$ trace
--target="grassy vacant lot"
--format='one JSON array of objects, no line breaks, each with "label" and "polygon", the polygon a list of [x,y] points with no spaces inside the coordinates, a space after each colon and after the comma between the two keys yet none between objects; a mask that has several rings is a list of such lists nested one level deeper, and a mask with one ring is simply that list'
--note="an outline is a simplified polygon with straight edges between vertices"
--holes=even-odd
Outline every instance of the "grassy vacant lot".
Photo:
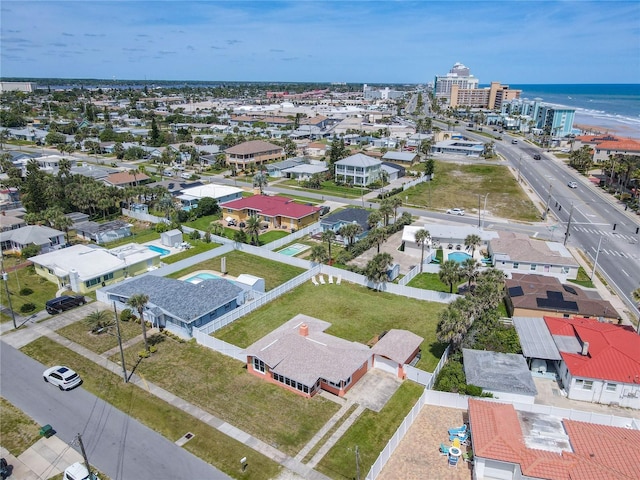
[{"label": "grassy vacant lot", "polygon": [[540,213],[522,190],[517,181],[506,166],[484,165],[465,165],[436,161],[435,176],[433,181],[420,184],[403,192],[401,196],[408,196],[408,203],[414,205],[426,206],[432,210],[439,210],[444,211],[449,208],[458,207],[466,209],[468,214],[477,213],[478,205],[478,195],[482,195],[480,208],[484,208],[484,195],[489,194],[487,201],[487,210],[492,215],[519,221],[535,221],[539,219]]},{"label": "grassy vacant lot", "polygon": [[[318,396],[309,400],[247,373],[245,364],[192,342],[180,343],[171,338],[157,344],[158,351],[139,365],[136,373],[220,418],[291,455],[295,455],[329,419],[339,408],[338,404]],[[144,347],[140,343],[125,350],[125,357],[130,369],[137,361],[137,354]],[[119,359],[119,353],[112,360]]]},{"label": "grassy vacant lot", "polygon": [[[118,346],[115,327],[111,328],[109,333],[94,334],[90,332],[84,321],[79,321],[57,330],[60,335],[96,353],[100,354]],[[125,342],[137,336],[142,334],[141,325],[135,322],[120,322],[120,329],[122,341]],[[112,313],[111,318],[114,318]]]},{"label": "grassy vacant lot", "polygon": [[[239,479],[269,479],[275,477],[280,469],[278,464],[182,411],[150,394],[138,387],[131,384],[124,384],[120,376],[112,373],[92,362],[88,362],[85,358],[45,337],[43,337],[21,348],[24,353],[45,364],[70,364],[82,376],[84,388],[172,441],[176,441],[188,431],[196,435],[185,444],[184,448],[233,477]],[[245,474],[240,472],[238,460],[247,456],[252,464]]]},{"label": "grassy vacant lot", "polygon": [[[302,273],[304,270],[300,268],[273,261],[238,251],[233,251],[224,255],[226,258],[226,265],[229,275],[233,276],[237,276],[243,273],[254,275],[265,279],[266,289],[270,290]],[[169,278],[178,278],[194,271],[210,269],[217,271],[221,271],[221,257],[216,257],[192,266],[170,275]]]},{"label": "grassy vacant lot", "polygon": [[20,455],[40,438],[39,433],[40,426],[29,417],[5,399],[0,396],[0,437],[2,440],[2,446],[6,448],[16,457]]},{"label": "grassy vacant lot", "polygon": [[[293,187],[302,191],[319,194],[339,196],[345,198],[357,198],[362,196],[363,192],[360,188],[344,186],[339,186],[329,180],[321,183],[321,189],[314,189],[302,187],[297,180],[286,180],[278,183],[279,185]],[[370,190],[365,187],[364,194],[368,193]]]},{"label": "grassy vacant lot", "polygon": [[[22,315],[27,316],[45,308],[45,302],[55,296],[57,288],[55,284],[36,274],[35,269],[32,265],[8,273],[8,286],[11,297],[12,308],[17,315]],[[6,290],[4,282],[0,282],[0,305],[8,306]],[[10,268],[13,264],[24,263],[24,260],[13,257],[6,257],[4,261],[5,268]],[[32,303],[37,306],[32,312],[26,313],[21,313],[21,307],[27,303]],[[21,295],[20,290],[26,287],[30,288],[34,292],[28,295]],[[2,314],[2,321],[10,321],[12,316]]]},{"label": "grassy vacant lot", "polygon": [[424,390],[422,386],[409,381],[405,381],[384,408],[379,412],[365,411],[330,450],[317,466],[317,470],[333,478],[356,478],[355,447],[358,446],[360,455],[360,466],[361,478],[365,476],[380,453]]},{"label": "grassy vacant lot", "polygon": [[439,312],[447,306],[443,304],[427,302],[375,291],[345,282],[340,285],[328,285],[317,287],[308,282],[245,317],[234,322],[218,332],[214,336],[237,346],[246,347],[284,323],[299,313],[308,315],[331,323],[328,333],[344,339],[365,344],[384,331],[394,328],[409,330],[423,337],[422,350],[422,359],[418,362],[417,367],[429,371],[433,370],[444,350],[445,346],[437,342],[435,335]]}]

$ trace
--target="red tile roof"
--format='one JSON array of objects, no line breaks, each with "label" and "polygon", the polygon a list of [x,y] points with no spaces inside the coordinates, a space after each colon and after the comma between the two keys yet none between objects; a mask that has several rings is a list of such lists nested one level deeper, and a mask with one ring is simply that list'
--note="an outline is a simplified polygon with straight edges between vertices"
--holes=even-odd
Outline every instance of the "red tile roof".
[{"label": "red tile roof", "polygon": [[630,139],[621,139],[616,141],[607,141],[601,142],[596,144],[596,149],[601,150],[612,150],[621,152],[626,151],[636,152],[640,152],[640,142]]},{"label": "red tile roof", "polygon": [[588,342],[588,355],[583,355],[576,353],[560,352],[563,359],[572,376],[632,383],[640,378],[640,337],[629,327],[600,322],[591,319],[577,318],[567,319],[563,318],[543,317],[551,335],[570,336],[578,338],[581,343]]},{"label": "red tile roof", "polygon": [[640,431],[574,421],[564,419],[563,424],[574,452],[558,453],[530,448],[525,445],[522,429],[516,412],[512,405],[469,399],[469,414],[474,456],[501,461],[519,465],[523,475],[532,478],[551,480],[595,480],[636,479],[640,478],[640,452],[637,447],[640,443]]},{"label": "red tile roof", "polygon": [[280,216],[297,219],[306,217],[312,215],[320,210],[320,208],[296,203],[290,198],[275,196],[256,195],[229,202],[224,204],[225,209],[239,210],[248,209],[254,210],[260,213],[260,215],[271,217]]}]

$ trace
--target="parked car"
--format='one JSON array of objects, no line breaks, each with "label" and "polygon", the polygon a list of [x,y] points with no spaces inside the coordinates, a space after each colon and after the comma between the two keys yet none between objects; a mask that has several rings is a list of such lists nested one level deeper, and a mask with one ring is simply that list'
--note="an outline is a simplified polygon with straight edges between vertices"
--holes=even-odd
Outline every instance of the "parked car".
[{"label": "parked car", "polygon": [[78,374],[68,367],[58,365],[45,370],[43,374],[44,381],[53,385],[58,386],[59,389],[65,391],[76,387],[82,384],[82,380]]},{"label": "parked car", "polygon": [[458,208],[452,208],[454,209],[449,209],[445,212],[448,214],[452,214],[455,215],[464,216],[464,212],[465,213],[464,209]]},{"label": "parked car", "polygon": [[533,159],[536,160],[541,160],[541,155],[539,154],[535,154],[534,156],[533,154]]},{"label": "parked car", "polygon": [[510,142],[513,144],[517,144],[518,142],[519,141],[514,139]]},{"label": "parked car", "polygon": [[50,314],[56,314],[73,308],[85,304],[86,300],[84,296],[80,295],[76,295],[72,296],[63,296],[57,297],[46,302],[46,311]]},{"label": "parked car", "polygon": [[567,184],[568,187],[573,189],[577,188],[578,185],[577,184],[575,181],[569,181]]},{"label": "parked car", "polygon": [[86,466],[80,462],[76,462],[65,469],[64,473],[63,480],[99,480],[99,478],[96,474],[92,472],[91,474],[87,471]]},{"label": "parked car", "polygon": [[320,210],[320,216],[323,216],[329,213],[330,211],[330,206],[328,206],[324,205],[326,206],[322,206]]},{"label": "parked car", "polygon": [[227,225],[230,226],[236,226],[237,224],[237,223],[235,219],[231,219],[227,221]]}]

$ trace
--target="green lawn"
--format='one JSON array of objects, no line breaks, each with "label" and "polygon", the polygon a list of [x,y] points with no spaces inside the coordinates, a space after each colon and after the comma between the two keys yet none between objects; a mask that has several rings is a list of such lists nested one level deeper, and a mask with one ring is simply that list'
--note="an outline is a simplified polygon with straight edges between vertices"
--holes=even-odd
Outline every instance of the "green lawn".
[{"label": "green lawn", "polygon": [[[140,375],[218,417],[291,455],[295,455],[331,417],[339,409],[339,405],[320,396],[308,399],[247,373],[245,364],[192,342],[181,343],[168,339],[157,344],[158,351],[140,364],[136,371]],[[143,349],[142,342],[125,350],[125,356],[129,369],[136,363],[138,352]],[[111,360],[116,361],[120,358],[118,353]]]},{"label": "green lawn", "polygon": [[[118,345],[115,326],[107,332],[99,334],[92,334],[83,320],[71,324],[58,330],[57,333],[66,338],[96,353],[100,354],[113,348]],[[130,322],[120,322],[120,329],[122,341],[125,342],[137,336],[142,334],[141,326],[139,323],[128,321]],[[109,317],[113,320],[113,314]]]},{"label": "green lawn", "polygon": [[145,230],[142,230],[138,232],[134,232],[132,236],[127,237],[111,242],[100,245],[108,249],[114,248],[118,246],[130,243],[137,243],[142,244],[151,241],[160,239],[160,233],[156,232],[155,229],[149,229]]},{"label": "green lawn", "polygon": [[308,315],[331,323],[328,333],[344,339],[365,344],[384,331],[394,328],[409,330],[423,337],[422,356],[416,367],[430,372],[437,365],[446,345],[436,342],[436,329],[439,313],[446,305],[407,298],[382,292],[378,292],[346,282],[339,285],[328,285],[317,287],[308,282],[273,301],[247,316],[240,319],[215,333],[215,337],[244,348],[255,342],[299,313]]},{"label": "green lawn", "polygon": [[221,245],[213,242],[207,243],[202,240],[191,240],[187,238],[186,240],[191,244],[191,248],[175,254],[167,256],[162,258],[162,262],[169,264],[175,263],[179,261],[216,248]]},{"label": "green lawn", "polygon": [[432,273],[422,273],[415,276],[407,285],[411,287],[442,292],[449,293],[450,289],[449,285],[445,284],[440,281],[438,274]]},{"label": "green lawn", "polygon": [[[8,286],[9,292],[11,296],[11,305],[16,315],[27,316],[44,309],[46,301],[56,296],[57,286],[53,283],[40,276],[35,273],[35,268],[31,265],[19,269],[8,273],[8,285],[4,285],[4,280],[0,284],[0,304],[4,306],[8,306],[6,286]],[[6,257],[4,260],[5,268],[8,268],[15,264],[24,262],[24,260],[13,257]],[[33,311],[26,313],[21,313],[21,307],[28,303],[33,303],[36,307]],[[21,289],[26,287],[30,288],[34,292],[27,295],[21,295]],[[1,318],[3,322],[12,320],[11,315],[2,314]]]},{"label": "green lawn", "polygon": [[[345,198],[357,198],[363,195],[363,190],[355,187],[339,186],[332,182],[328,181],[322,182],[320,189],[314,189],[302,187],[297,180],[286,180],[279,183],[279,185],[286,186],[295,187],[301,191],[318,194],[339,196]],[[365,187],[364,194],[368,193],[370,190]]]},{"label": "green lawn", "polygon": [[39,433],[40,426],[28,416],[5,399],[0,396],[0,436],[3,447],[9,450],[10,453],[17,457],[20,455],[32,445],[40,438]]},{"label": "green lawn", "polygon": [[[172,441],[176,441],[188,431],[196,434],[183,448],[237,479],[270,479],[276,477],[281,469],[278,464],[184,412],[150,394],[144,390],[131,384],[124,384],[121,377],[89,361],[72,351],[45,337],[42,337],[20,349],[26,354],[46,365],[64,364],[72,366],[84,379],[83,388],[106,401]],[[245,457],[250,458],[250,467],[243,475],[239,468],[239,459]],[[165,371],[169,372],[173,369],[165,367]],[[246,412],[249,418],[252,412]]]},{"label": "green lawn", "polygon": [[259,241],[262,246],[276,240],[283,238],[291,233],[287,230],[272,230],[259,235]]},{"label": "green lawn", "polygon": [[195,220],[183,223],[185,224],[183,225],[193,228],[206,232],[210,227],[211,222],[218,221],[222,219],[222,211],[214,215],[211,215],[198,218]]},{"label": "green lawn", "polygon": [[466,209],[468,215],[477,214],[479,203],[478,195],[482,195],[480,208],[484,208],[484,197],[487,193],[487,209],[490,214],[513,220],[524,221],[539,221],[540,213],[522,189],[514,177],[505,166],[464,164],[460,165],[451,163],[436,161],[434,181],[424,182],[401,193],[404,202],[404,196],[408,196],[408,203],[414,205],[425,206],[432,210],[439,210],[444,211],[449,208],[458,207]]},{"label": "green lawn", "polygon": [[[360,457],[360,476],[364,478],[382,450],[416,402],[424,390],[424,387],[406,380],[381,411],[377,413],[367,409],[329,451],[316,467],[317,470],[332,478],[343,479],[349,479],[356,478],[355,448],[358,445]],[[438,448],[435,444],[432,448]]]},{"label": "green lawn", "polygon": [[[224,255],[228,274],[236,277],[243,273],[254,275],[265,279],[266,290],[270,290],[302,273],[304,269],[266,259],[235,250]],[[171,278],[178,278],[198,270],[203,270],[210,269],[216,271],[221,271],[221,257],[215,257],[182,270],[168,276]]]}]

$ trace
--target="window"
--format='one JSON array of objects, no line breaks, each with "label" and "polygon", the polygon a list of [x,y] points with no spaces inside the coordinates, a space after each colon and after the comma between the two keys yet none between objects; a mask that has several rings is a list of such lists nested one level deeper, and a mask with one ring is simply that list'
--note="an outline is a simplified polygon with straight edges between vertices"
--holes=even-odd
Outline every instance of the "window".
[{"label": "window", "polygon": [[537,265],[535,264],[531,264],[530,269],[531,271],[535,271],[537,267]]},{"label": "window", "polygon": [[86,287],[89,288],[92,286],[98,285],[101,282],[100,277],[98,277],[93,279],[92,279],[85,282]]},{"label": "window", "polygon": [[253,364],[254,370],[260,372],[264,373],[265,371],[265,365],[263,361],[256,357],[254,357],[253,360]]},{"label": "window", "polygon": [[562,273],[564,274],[568,274],[570,270],[570,268],[565,266],[563,267],[562,268]]},{"label": "window", "polygon": [[576,380],[575,386],[584,390],[592,390],[593,385],[593,381],[583,380],[580,379]]},{"label": "window", "polygon": [[606,391],[609,392],[615,392],[617,389],[617,384],[613,383],[607,383],[606,386]]},{"label": "window", "polygon": [[113,272],[103,276],[103,281],[107,281],[111,279],[113,279],[114,275],[113,276]]},{"label": "window", "polygon": [[513,265],[513,269],[517,269],[519,268],[519,264],[518,262],[514,262]]}]

